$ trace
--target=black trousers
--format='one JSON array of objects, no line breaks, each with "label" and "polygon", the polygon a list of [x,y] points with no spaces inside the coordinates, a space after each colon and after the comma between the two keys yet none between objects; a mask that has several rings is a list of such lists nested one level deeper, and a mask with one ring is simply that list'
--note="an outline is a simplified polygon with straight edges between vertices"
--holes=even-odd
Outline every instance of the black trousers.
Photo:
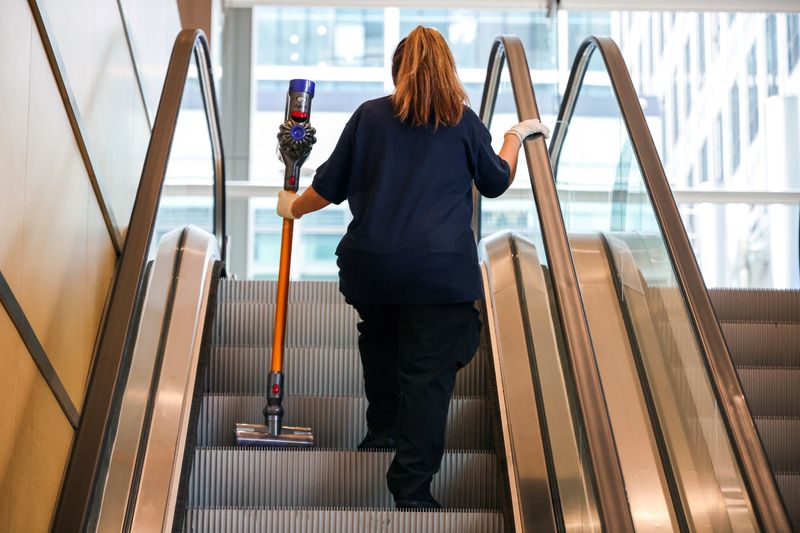
[{"label": "black trousers", "polygon": [[358,324],[360,353],[364,372],[365,390],[368,401],[367,423],[370,430],[380,432],[391,428],[395,429],[397,448],[394,459],[387,473],[387,484],[395,500],[430,499],[430,485],[433,477],[439,470],[444,450],[445,426],[457,371],[470,361],[478,347],[481,323],[472,302],[462,303],[426,305],[391,305],[355,304],[362,321]]}]

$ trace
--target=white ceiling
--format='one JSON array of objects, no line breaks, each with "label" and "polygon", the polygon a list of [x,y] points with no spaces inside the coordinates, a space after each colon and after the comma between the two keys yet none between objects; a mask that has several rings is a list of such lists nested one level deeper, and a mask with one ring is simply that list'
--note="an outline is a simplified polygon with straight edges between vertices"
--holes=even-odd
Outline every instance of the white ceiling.
[{"label": "white ceiling", "polygon": [[[654,11],[711,11],[800,12],[800,0],[561,0],[561,10],[631,10]],[[259,5],[329,6],[344,7],[408,7],[431,8],[467,8],[543,10],[547,8],[548,0],[369,0],[224,0],[226,7],[247,7]]]}]

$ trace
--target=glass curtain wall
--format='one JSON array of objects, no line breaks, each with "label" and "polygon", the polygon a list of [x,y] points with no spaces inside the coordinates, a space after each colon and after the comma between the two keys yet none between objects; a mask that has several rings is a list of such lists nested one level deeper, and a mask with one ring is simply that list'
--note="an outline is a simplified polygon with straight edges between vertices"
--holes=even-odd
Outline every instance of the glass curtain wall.
[{"label": "glass curtain wall", "polygon": [[[304,169],[300,188],[309,185],[315,168],[329,156],[346,121],[361,102],[391,93],[390,57],[399,39],[420,23],[438,28],[450,44],[473,108],[479,107],[488,56],[494,37],[504,33],[517,34],[524,41],[543,121],[552,127],[575,51],[586,35],[609,35],[620,44],[690,234],[707,283],[712,286],[798,287],[798,208],[786,199],[771,203],[731,203],[723,197],[696,196],[697,191],[785,191],[788,197],[800,188],[800,151],[788,145],[800,138],[800,78],[796,51],[800,46],[799,15],[691,13],[559,12],[554,19],[539,11],[505,10],[289,7],[254,7],[253,115],[251,124],[250,181],[266,186],[264,195],[249,199],[248,277],[267,278],[276,276],[279,237],[274,195],[282,183],[282,167],[275,153],[275,135],[282,118],[288,79],[305,76],[318,82],[311,120],[318,132],[318,141]],[[614,127],[616,103],[590,69],[584,86],[581,127],[570,131],[584,152],[560,187],[588,194],[598,187],[598,176],[608,175],[608,140],[595,132]],[[305,218],[297,225],[292,274],[303,279],[336,279],[334,250],[350,219],[346,203]],[[483,234],[508,228],[536,235],[527,170],[521,167],[512,189],[501,198],[484,202]],[[508,85],[502,87],[491,131],[497,149],[507,128],[517,121]],[[575,203],[570,216],[601,222],[607,214],[593,212],[593,203]]]}]

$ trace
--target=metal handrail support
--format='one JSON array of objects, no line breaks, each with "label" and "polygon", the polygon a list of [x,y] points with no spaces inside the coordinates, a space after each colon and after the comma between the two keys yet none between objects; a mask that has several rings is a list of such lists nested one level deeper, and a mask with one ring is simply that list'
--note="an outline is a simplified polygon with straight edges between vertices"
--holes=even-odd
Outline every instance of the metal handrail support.
[{"label": "metal handrail support", "polygon": [[583,42],[576,55],[562,102],[550,147],[550,158],[556,178],[562,147],[593,52],[599,50],[610,79],[636,157],[642,171],[643,179],[676,274],[678,285],[685,300],[701,346],[716,396],[723,414],[723,419],[732,437],[732,443],[759,520],[764,531],[791,531],[787,515],[749,410],[704,281],[635,90],[620,50],[611,38],[590,37]]},{"label": "metal handrail support", "polygon": [[[600,518],[606,531],[634,532],[633,522],[626,496],[624,483],[590,337],[588,324],[578,286],[578,280],[570,248],[544,136],[538,135],[526,139],[523,144],[548,263],[552,277],[555,305],[564,334],[565,345],[577,390],[577,398],[587,439],[594,481],[597,491]],[[530,75],[529,67],[521,41],[516,36],[501,36],[495,40],[490,57],[479,116],[488,127],[491,122],[500,82],[502,68],[506,59],[519,120],[540,118]]]},{"label": "metal handrail support", "polygon": [[98,482],[107,467],[113,426],[121,395],[120,388],[132,350],[131,341],[135,337],[136,305],[142,294],[145,268],[152,239],[172,144],[190,64],[196,57],[211,142],[215,173],[215,193],[214,232],[223,254],[225,249],[225,181],[221,135],[208,44],[202,30],[183,30],[178,34],[172,52],[122,253],[117,265],[115,279],[100,331],[79,425],[73,443],[51,529],[57,532],[86,531],[97,517]]}]

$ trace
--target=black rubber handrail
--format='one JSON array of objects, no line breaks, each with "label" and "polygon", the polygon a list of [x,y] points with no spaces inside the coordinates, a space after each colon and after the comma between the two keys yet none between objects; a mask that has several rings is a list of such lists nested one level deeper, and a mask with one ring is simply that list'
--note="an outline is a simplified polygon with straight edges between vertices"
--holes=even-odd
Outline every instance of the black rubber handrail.
[{"label": "black rubber handrail", "polygon": [[[600,515],[604,530],[622,533],[634,531],[633,522],[626,495],[622,474],[591,341],[587,320],[578,286],[578,281],[544,137],[537,134],[526,139],[523,144],[547,259],[553,283],[554,301],[564,335],[564,341],[576,388],[577,401],[585,431]],[[512,90],[519,120],[540,118],[525,51],[521,41],[516,36],[501,36],[495,40],[490,56],[479,115],[488,128],[491,123],[500,83],[502,69],[507,59]]]},{"label": "black rubber handrail", "polygon": [[183,30],[178,34],[172,52],[122,253],[119,260],[109,301],[104,314],[79,424],[73,443],[51,530],[59,532],[87,531],[96,517],[98,481],[107,467],[111,438],[124,376],[132,350],[131,341],[135,337],[136,309],[144,288],[145,270],[165,179],[166,171],[191,61],[196,62],[207,121],[214,166],[214,231],[223,261],[226,247],[225,224],[225,178],[222,140],[208,44],[202,30]]},{"label": "black rubber handrail", "polygon": [[728,429],[741,471],[762,528],[766,531],[791,531],[787,515],[749,410],[720,327],[716,317],[700,270],[631,79],[620,50],[611,38],[590,37],[583,42],[576,55],[562,102],[550,147],[550,158],[556,178],[562,148],[589,63],[595,51],[599,50],[617,100],[659,226],[692,322],[694,326],[725,424]]}]

